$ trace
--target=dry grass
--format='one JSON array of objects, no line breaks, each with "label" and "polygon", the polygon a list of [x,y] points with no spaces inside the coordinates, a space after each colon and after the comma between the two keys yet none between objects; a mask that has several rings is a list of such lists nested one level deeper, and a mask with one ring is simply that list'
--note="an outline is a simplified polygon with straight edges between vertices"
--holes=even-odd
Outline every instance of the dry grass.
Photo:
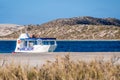
[{"label": "dry grass", "polygon": [[27,66],[23,67],[19,65],[20,66],[15,66],[14,64],[6,65],[0,67],[0,80],[120,80],[120,64],[114,64],[116,60],[117,59],[111,59],[111,61],[107,62],[105,62],[102,60],[97,61],[97,60],[92,61],[88,63],[89,62],[79,61],[75,61],[70,60],[70,56],[68,55],[64,56],[66,57],[56,57],[56,58],[55,62],[52,62],[48,61],[41,67],[35,66],[37,67],[31,67]]}]

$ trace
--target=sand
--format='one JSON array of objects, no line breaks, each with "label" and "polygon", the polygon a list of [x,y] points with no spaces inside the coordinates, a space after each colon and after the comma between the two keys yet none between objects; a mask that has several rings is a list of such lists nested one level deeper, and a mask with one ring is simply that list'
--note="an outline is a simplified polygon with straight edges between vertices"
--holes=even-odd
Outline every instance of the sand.
[{"label": "sand", "polygon": [[11,64],[11,63],[16,65],[20,65],[27,66],[25,65],[34,66],[41,66],[46,63],[47,60],[51,61],[55,61],[55,59],[57,56],[61,56],[62,57],[67,54],[71,55],[70,56],[70,59],[75,61],[78,60],[82,60],[88,62],[92,60],[96,60],[95,59],[99,60],[103,59],[105,61],[110,61],[112,57],[113,58],[114,56],[114,62],[115,60],[117,64],[120,64],[120,52],[52,52],[50,53],[31,53],[33,54],[29,53],[23,53],[9,54],[5,53],[7,54],[0,54],[0,66],[3,66],[7,64]]}]

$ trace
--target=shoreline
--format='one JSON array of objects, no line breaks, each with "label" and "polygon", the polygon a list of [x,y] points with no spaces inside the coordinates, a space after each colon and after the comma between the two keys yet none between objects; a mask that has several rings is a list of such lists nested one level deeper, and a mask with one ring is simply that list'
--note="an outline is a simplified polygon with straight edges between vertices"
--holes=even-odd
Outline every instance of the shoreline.
[{"label": "shoreline", "polygon": [[29,66],[41,66],[47,62],[45,61],[51,61],[51,62],[55,61],[55,58],[58,57],[63,57],[68,54],[70,55],[70,59],[74,61],[78,61],[78,60],[82,61],[89,62],[96,59],[98,60],[103,59],[105,61],[110,61],[112,57],[113,58],[119,58],[119,60],[115,63],[120,64],[120,52],[52,52],[48,53],[38,53],[35,54],[33,53],[34,54],[30,53],[25,54],[27,53],[10,54],[0,54],[0,66],[3,65],[4,62],[4,65],[13,63],[17,65],[21,65],[24,66],[29,64]]}]

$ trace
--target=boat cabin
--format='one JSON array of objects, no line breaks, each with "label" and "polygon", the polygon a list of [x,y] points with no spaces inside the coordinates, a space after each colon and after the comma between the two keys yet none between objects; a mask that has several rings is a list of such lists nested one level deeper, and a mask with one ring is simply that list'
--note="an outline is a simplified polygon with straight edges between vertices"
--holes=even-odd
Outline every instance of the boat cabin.
[{"label": "boat cabin", "polygon": [[56,39],[54,38],[25,38],[27,39],[22,39],[18,40],[18,44],[20,44],[20,48],[22,49],[27,48],[31,49],[36,45],[56,45]]}]

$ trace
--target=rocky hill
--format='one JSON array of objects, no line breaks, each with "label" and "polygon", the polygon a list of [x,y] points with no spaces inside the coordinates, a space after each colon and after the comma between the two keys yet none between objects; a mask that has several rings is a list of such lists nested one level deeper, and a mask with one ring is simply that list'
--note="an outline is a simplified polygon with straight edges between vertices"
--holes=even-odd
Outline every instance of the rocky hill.
[{"label": "rocky hill", "polygon": [[[35,37],[54,37],[58,39],[120,39],[120,21],[119,19],[111,18],[99,18],[89,17],[85,16],[87,17],[81,17],[67,18],[54,20],[40,25],[39,24],[35,25],[26,25],[28,26],[21,29],[24,33],[26,27],[26,30],[27,30],[29,34],[33,34],[37,36]],[[16,31],[15,31],[8,35],[0,37],[2,39],[15,39],[19,36],[20,32],[20,30]]]}]

